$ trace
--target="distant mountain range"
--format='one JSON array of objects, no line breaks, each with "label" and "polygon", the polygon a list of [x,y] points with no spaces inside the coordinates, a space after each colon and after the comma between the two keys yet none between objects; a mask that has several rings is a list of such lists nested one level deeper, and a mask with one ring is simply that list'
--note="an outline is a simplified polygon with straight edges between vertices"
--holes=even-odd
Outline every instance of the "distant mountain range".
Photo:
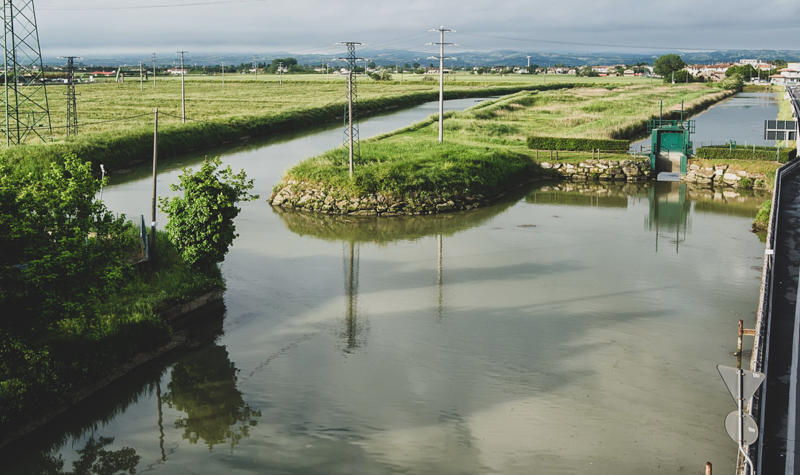
[{"label": "distant mountain range", "polygon": [[[446,61],[448,66],[526,66],[530,55],[530,63],[548,67],[559,63],[571,66],[645,63],[650,64],[665,52],[632,54],[626,53],[528,53],[509,50],[489,52],[459,52],[455,49],[447,52],[458,59]],[[800,61],[800,51],[792,50],[726,50],[724,51],[683,53],[675,51],[689,64],[727,63],[743,59]],[[423,65],[437,62],[426,58],[436,55],[434,51],[382,50],[366,50],[358,52],[359,56],[368,58],[377,64],[386,66],[398,63],[419,63]],[[187,64],[202,66],[208,65],[252,63],[253,53],[243,54],[195,53],[186,60]],[[150,53],[137,57],[129,55],[119,56],[87,56],[77,64],[93,67],[106,66],[137,65],[140,60],[146,65],[151,65]],[[332,57],[321,55],[295,54],[288,53],[258,54],[259,62],[270,62],[273,58],[295,57],[300,64],[320,64],[324,61],[334,64]],[[166,55],[157,55],[157,65],[179,65],[179,58]],[[63,60],[52,57],[43,57],[44,63],[50,65],[62,64]]]}]

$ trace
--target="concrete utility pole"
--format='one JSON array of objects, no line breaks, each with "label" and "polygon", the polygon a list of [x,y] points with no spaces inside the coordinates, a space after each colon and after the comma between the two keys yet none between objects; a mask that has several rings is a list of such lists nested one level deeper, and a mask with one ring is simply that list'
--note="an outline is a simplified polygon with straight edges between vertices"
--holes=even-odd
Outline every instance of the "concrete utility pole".
[{"label": "concrete utility pole", "polygon": [[224,88],[224,78],[225,66],[224,62],[221,63],[222,69],[222,85]]},{"label": "concrete utility pole", "polygon": [[527,56],[527,67],[530,68],[530,62],[531,56]]},{"label": "concrete utility pole", "polygon": [[283,63],[281,60],[279,63],[279,85],[282,85],[282,77]]},{"label": "concrete utility pole", "polygon": [[[439,107],[439,143],[443,143],[443,96],[444,96],[443,92],[444,76],[443,72],[444,66],[444,59],[458,59],[454,57],[444,57],[444,46],[459,46],[454,43],[444,43],[444,36],[446,32],[455,33],[455,30],[445,29],[443,25],[438,29],[434,29],[428,31],[432,32],[437,31],[440,33],[440,42],[436,43],[428,43],[428,45],[439,45],[440,49],[439,60]],[[428,59],[436,59],[436,57],[428,57]]]},{"label": "concrete utility pole", "polygon": [[143,62],[141,61],[139,61],[140,83],[140,92],[143,92],[143,72],[142,68]]},{"label": "concrete utility pole", "polygon": [[255,54],[253,57],[254,70],[255,74],[255,79],[257,82],[258,65],[257,61],[257,57]]},{"label": "concrete utility pole", "polygon": [[186,123],[185,93],[185,82],[184,55],[188,51],[178,51],[181,55],[181,92],[182,114],[182,123]]},{"label": "concrete utility pole", "polygon": [[153,84],[155,87],[156,83],[156,53],[152,53],[153,73]]}]

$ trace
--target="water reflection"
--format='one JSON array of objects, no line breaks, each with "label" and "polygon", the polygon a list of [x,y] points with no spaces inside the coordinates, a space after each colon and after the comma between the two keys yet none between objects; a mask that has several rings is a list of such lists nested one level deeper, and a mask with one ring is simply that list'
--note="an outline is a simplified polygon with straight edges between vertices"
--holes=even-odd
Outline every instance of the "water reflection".
[{"label": "water reflection", "polygon": [[345,245],[345,254],[343,259],[344,271],[344,287],[346,298],[345,320],[346,324],[345,335],[346,346],[344,350],[345,353],[352,353],[364,343],[359,341],[359,334],[362,333],[358,321],[357,311],[359,267],[359,250],[355,243],[351,241]]},{"label": "water reflection", "polygon": [[105,449],[115,441],[113,437],[100,437],[96,440],[92,435],[83,448],[76,451],[79,455],[78,459],[72,462],[73,471],[64,471],[65,462],[61,454],[55,456],[44,453],[39,454],[40,458],[32,463],[29,473],[45,475],[115,475],[126,474],[133,475],[137,473],[136,468],[141,458],[133,448],[126,447],[116,450],[109,450]]},{"label": "water reflection", "polygon": [[691,227],[690,213],[691,203],[687,198],[687,187],[686,183],[670,182],[654,182],[650,189],[649,196],[649,214],[645,222],[647,229],[655,233],[655,251],[658,252],[659,238],[661,232],[674,233],[675,253],[679,252],[680,243],[685,242],[687,232]]},{"label": "water reflection", "polygon": [[711,213],[753,218],[758,207],[769,194],[751,190],[717,189],[676,182],[649,182],[638,184],[562,183],[539,186],[525,197],[526,203],[535,204],[627,209],[637,202],[646,201],[648,206],[648,213],[644,217],[645,229],[654,234],[655,250],[658,253],[660,240],[666,233],[670,243],[674,244],[676,253],[680,251],[680,246],[691,232],[692,221],[691,217],[693,212]]},{"label": "water reflection", "polygon": [[225,347],[212,344],[200,350],[195,354],[175,364],[172,370],[171,380],[163,397],[164,403],[185,413],[185,417],[178,418],[174,423],[175,429],[183,429],[182,438],[193,444],[203,440],[211,452],[215,445],[225,443],[230,444],[231,450],[244,438],[249,437],[251,428],[257,426],[257,418],[261,417],[261,412],[253,409],[244,401],[242,393],[237,386],[237,367],[230,361],[228,352]]},{"label": "water reflection", "polygon": [[520,189],[508,194],[489,207],[469,211],[421,216],[374,217],[331,215],[298,211],[273,206],[272,211],[279,216],[289,230],[300,236],[309,236],[324,240],[362,243],[371,242],[383,244],[401,240],[415,240],[434,235],[450,235],[473,228],[482,224],[508,209],[524,196],[528,189]]}]

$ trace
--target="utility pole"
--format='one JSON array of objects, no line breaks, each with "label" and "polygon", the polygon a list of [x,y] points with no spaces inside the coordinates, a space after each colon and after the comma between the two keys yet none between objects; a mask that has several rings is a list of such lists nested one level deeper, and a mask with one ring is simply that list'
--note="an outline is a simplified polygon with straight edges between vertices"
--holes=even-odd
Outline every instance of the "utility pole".
[{"label": "utility pole", "polygon": [[223,62],[221,63],[222,69],[222,85],[224,88],[224,81],[225,63]]},{"label": "utility pole", "polygon": [[255,74],[255,80],[257,81],[258,68],[257,57],[255,54],[253,57],[254,70]]},{"label": "utility pole", "polygon": [[155,254],[155,247],[156,229],[157,225],[156,216],[157,186],[157,163],[158,145],[157,147],[158,139],[158,108],[155,108],[154,123],[153,163],[152,197],[151,224],[150,253],[151,257]]},{"label": "utility pole", "polygon": [[345,144],[349,159],[349,176],[352,180],[355,161],[360,159],[360,147],[357,110],[357,92],[354,72],[358,59],[364,59],[355,57],[355,49],[357,45],[367,46],[359,42],[341,42],[336,45],[345,45],[348,49],[348,56],[345,58],[337,58],[338,61],[347,61],[349,70],[348,77],[347,102],[345,106],[345,118],[346,122],[345,131]]},{"label": "utility pole", "polygon": [[152,53],[153,73],[153,85],[156,86],[156,53]]},{"label": "utility pole", "polygon": [[182,123],[185,123],[186,119],[185,96],[185,84],[184,54],[189,52],[186,51],[178,51],[181,55],[181,93],[182,115]]},{"label": "utility pole", "polygon": [[282,85],[282,78],[283,62],[281,61],[279,61],[279,68],[278,66],[279,72],[279,85]]},{"label": "utility pole", "polygon": [[82,59],[81,57],[71,56],[57,58],[61,59],[67,59],[67,90],[66,94],[67,98],[67,125],[66,132],[68,137],[74,135],[78,135],[78,126],[74,72],[75,71],[74,64],[74,59]]},{"label": "utility pole", "polygon": [[140,83],[140,92],[143,92],[143,72],[142,68],[143,62],[139,60]]},{"label": "utility pole", "polygon": [[[433,29],[428,31],[432,32],[437,31],[440,33],[440,42],[436,43],[428,43],[428,45],[438,44],[440,48],[439,61],[439,139],[439,143],[443,143],[443,124],[444,116],[443,118],[444,76],[443,72],[444,66],[444,46],[459,46],[454,43],[445,43],[444,38],[445,33],[448,32],[455,33],[455,30],[445,29],[443,25],[438,29]],[[454,57],[448,57],[445,59],[458,59]],[[430,57],[427,59],[436,59],[436,57]]]},{"label": "utility pole", "polygon": [[527,56],[527,67],[530,68],[530,62],[531,56]]}]

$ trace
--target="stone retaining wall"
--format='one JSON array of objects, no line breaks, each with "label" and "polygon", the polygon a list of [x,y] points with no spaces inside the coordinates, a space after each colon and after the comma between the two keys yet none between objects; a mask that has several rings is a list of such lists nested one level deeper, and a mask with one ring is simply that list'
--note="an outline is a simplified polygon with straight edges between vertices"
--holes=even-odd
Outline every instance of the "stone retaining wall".
[{"label": "stone retaining wall", "polygon": [[577,164],[571,163],[554,163],[544,162],[540,164],[542,168],[556,171],[561,177],[576,181],[587,181],[591,180],[636,182],[648,180],[652,175],[649,159],[618,160],[590,159]]},{"label": "stone retaining wall", "polygon": [[388,216],[432,214],[471,209],[487,205],[490,200],[479,194],[442,197],[431,194],[412,193],[408,196],[389,193],[377,193],[359,197],[350,197],[339,191],[326,189],[322,184],[303,181],[290,180],[282,184],[277,192],[273,192],[267,201],[270,205],[328,214],[341,214],[365,216]]},{"label": "stone retaining wall", "polygon": [[736,188],[769,188],[771,187],[764,174],[750,173],[746,171],[733,169],[726,165],[716,165],[712,167],[701,167],[694,164],[690,164],[685,177],[681,177],[683,181],[700,185],[717,186],[728,186]]}]

